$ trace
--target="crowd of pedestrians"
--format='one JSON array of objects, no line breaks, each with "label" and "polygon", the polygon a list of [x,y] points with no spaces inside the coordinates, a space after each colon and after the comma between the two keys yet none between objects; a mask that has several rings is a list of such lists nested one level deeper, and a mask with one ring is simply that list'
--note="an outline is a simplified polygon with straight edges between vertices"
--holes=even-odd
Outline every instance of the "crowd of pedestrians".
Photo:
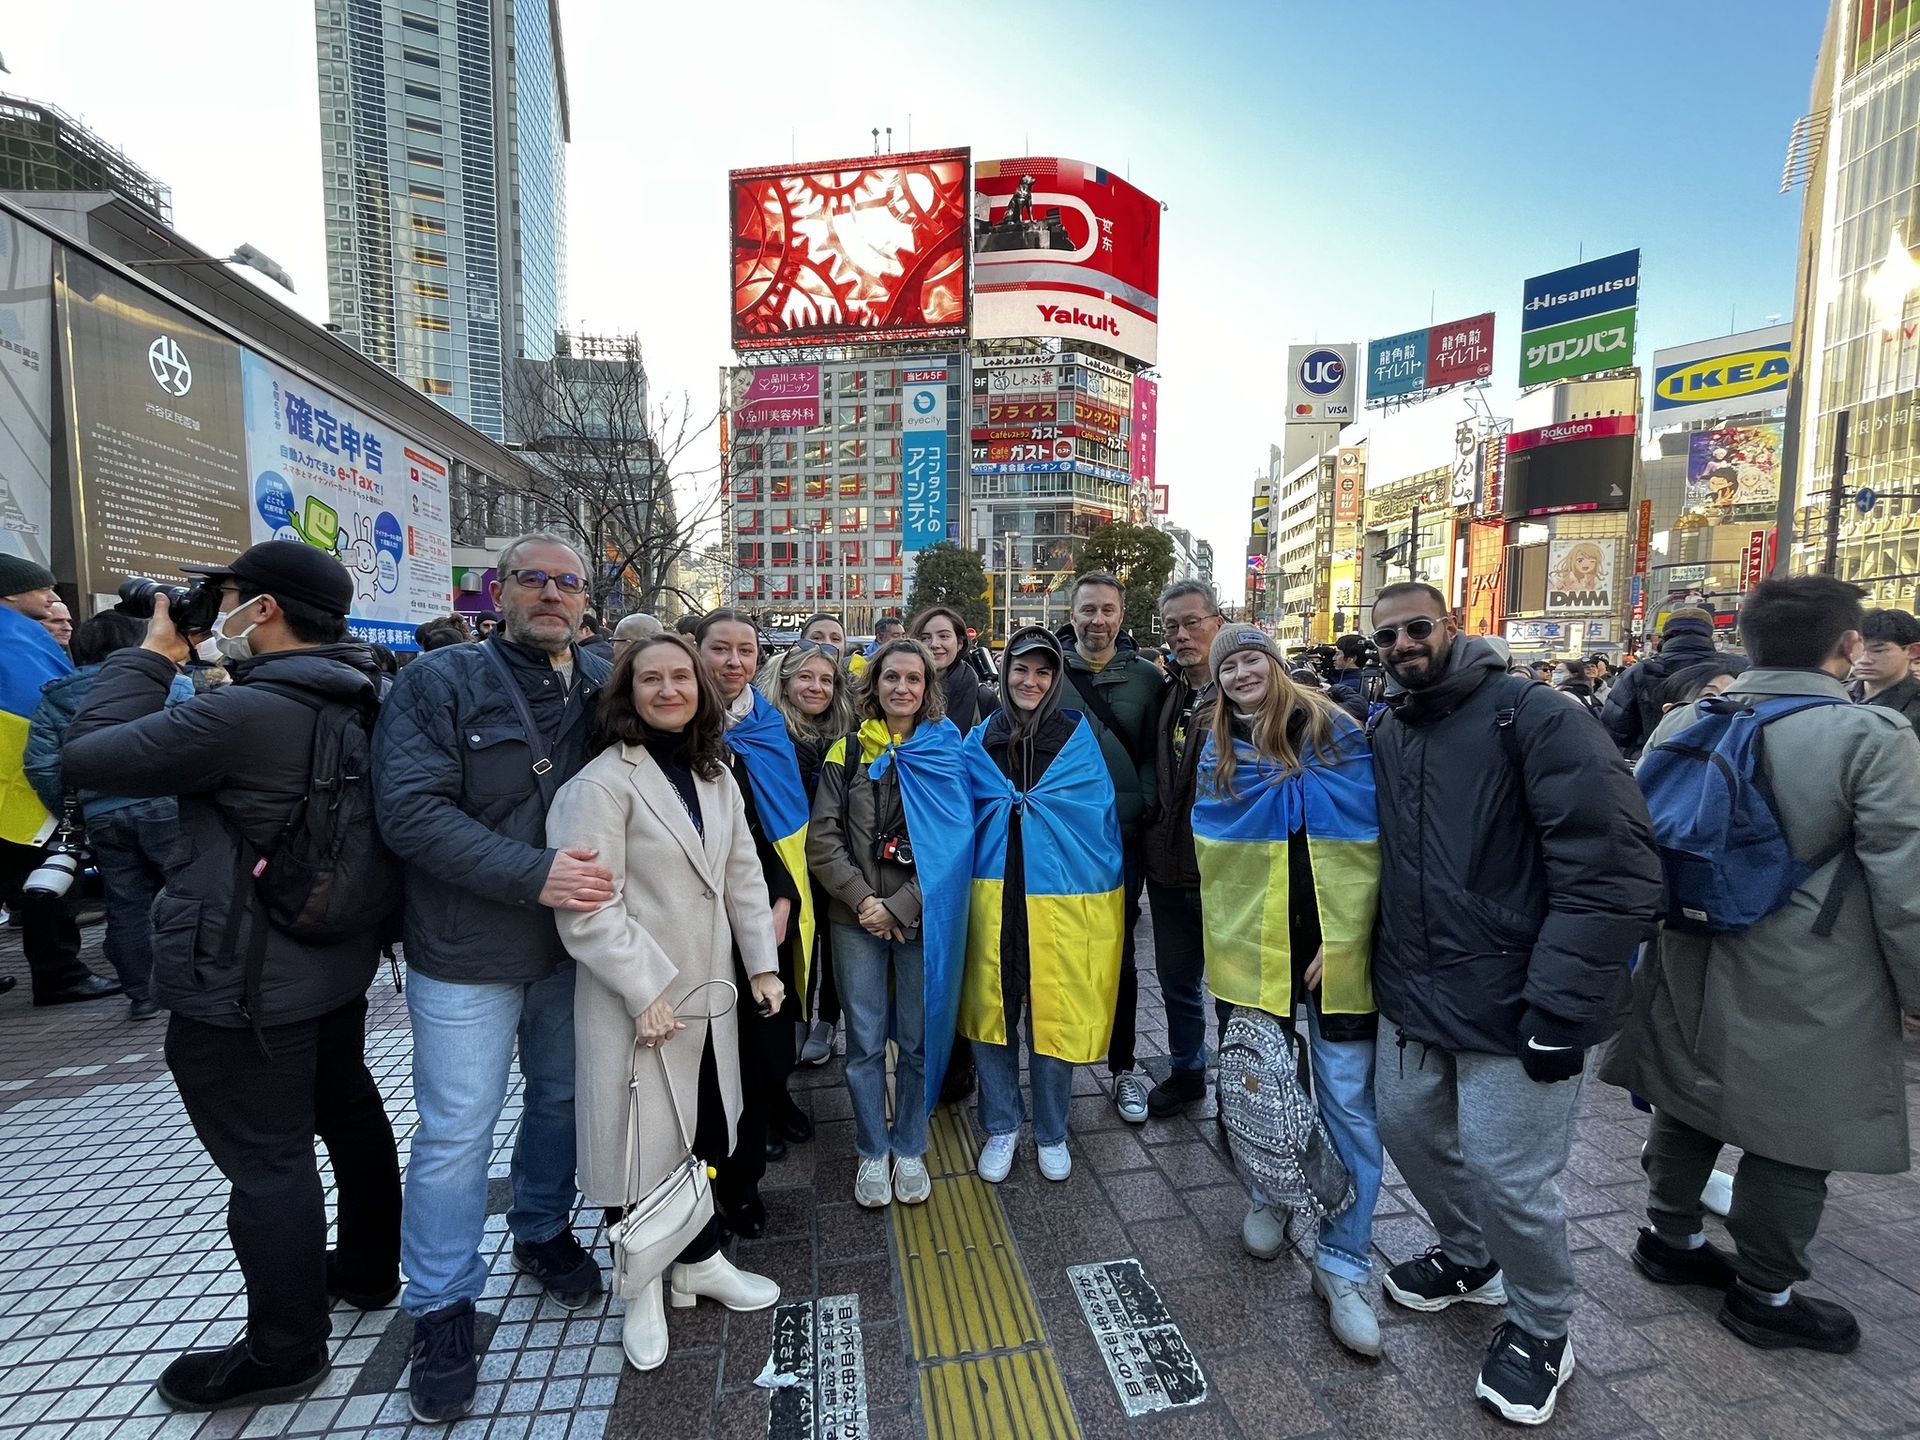
[{"label": "crowd of pedestrians", "polygon": [[[511,1262],[566,1311],[602,1294],[602,1270],[575,1225],[610,1227],[627,1358],[643,1371],[666,1361],[668,1305],[766,1309],[780,1287],[729,1262],[727,1237],[763,1234],[765,1167],[813,1135],[790,1074],[844,1050],[863,1207],[927,1202],[929,1113],[977,1088],[980,1178],[1005,1181],[1030,1123],[1039,1175],[1067,1181],[1073,1067],[1099,1067],[1120,1118],[1135,1125],[1197,1107],[1237,1010],[1281,1025],[1348,1200],[1318,1214],[1309,1282],[1339,1345],[1379,1356],[1371,1220],[1389,1155],[1437,1233],[1433,1249],[1384,1272],[1386,1299],[1413,1311],[1502,1306],[1473,1390],[1509,1421],[1543,1423],[1574,1370],[1574,1279],[1560,1187],[1584,1082],[1596,1073],[1651,1107],[1648,1220],[1633,1261],[1649,1281],[1722,1291],[1721,1324],[1753,1345],[1845,1352],[1860,1335],[1845,1309],[1799,1294],[1831,1171],[1897,1172],[1909,1164],[1901,1014],[1920,1011],[1920,907],[1906,881],[1920,857],[1920,624],[1822,576],[1764,582],[1741,611],[1742,656],[1720,650],[1707,611],[1673,611],[1656,654],[1622,670],[1570,661],[1545,685],[1491,640],[1463,635],[1443,593],[1416,581],[1380,591],[1369,637],[1341,636],[1322,676],[1293,668],[1267,631],[1225,618],[1206,584],[1177,582],[1157,598],[1163,658],[1126,633],[1123,582],[1095,571],[1073,583],[1067,625],[1016,629],[989,685],[961,614],[937,605],[853,646],[838,616],[813,615],[778,655],[743,611],[606,623],[590,614],[590,565],[564,537],[529,534],[499,555],[487,635],[455,616],[422,625],[411,663],[390,668],[346,633],[352,584],[333,558],[295,542],[266,542],[199,577],[219,598],[209,629],[183,635],[163,594],[147,622],[109,611],[59,635],[50,573],[0,556],[1,717],[0,850],[14,895],[51,836],[84,826],[104,876],[113,981],[84,972],[70,896],[19,897],[36,1004],[125,992],[135,1019],[168,1010],[166,1056],[194,1130],[229,1184],[229,1233],[248,1293],[247,1328],[228,1346],[178,1356],[157,1380],[168,1404],[195,1411],[303,1395],[327,1374],[330,1305],[402,1305],[413,1319],[409,1403],[421,1422],[453,1422],[474,1404],[489,1165],[513,1069],[524,1083],[511,1166]],[[418,1121],[404,1173],[365,1055],[366,994],[384,954],[403,957]],[[1138,1064],[1134,940],[1147,897],[1171,1064],[1150,1089]],[[1241,1242],[1263,1261],[1288,1249],[1291,1199],[1251,1183]],[[1765,804],[1687,804],[1702,755]],[[314,1137],[338,1178],[338,1242],[329,1250]],[[1705,1209],[1726,1213],[1731,1254],[1704,1240]],[[1744,1152],[1731,1185],[1714,1164],[1725,1145]],[[216,661],[228,685],[187,678]]]}]

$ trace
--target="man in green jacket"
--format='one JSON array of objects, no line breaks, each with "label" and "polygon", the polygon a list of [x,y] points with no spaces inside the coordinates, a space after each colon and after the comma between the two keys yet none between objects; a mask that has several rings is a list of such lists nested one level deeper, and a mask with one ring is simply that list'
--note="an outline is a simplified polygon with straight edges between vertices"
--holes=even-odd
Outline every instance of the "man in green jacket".
[{"label": "man in green jacket", "polygon": [[1057,634],[1062,639],[1070,688],[1062,703],[1084,714],[1095,734],[1114,785],[1124,856],[1125,923],[1120,981],[1109,1058],[1114,1102],[1122,1119],[1143,1124],[1148,1115],[1147,1087],[1135,1066],[1137,982],[1133,947],[1145,874],[1140,842],[1146,810],[1155,792],[1154,725],[1166,676],[1160,666],[1141,655],[1133,639],[1124,633],[1125,593],[1121,582],[1111,573],[1095,570],[1077,577],[1071,593],[1071,623]]}]

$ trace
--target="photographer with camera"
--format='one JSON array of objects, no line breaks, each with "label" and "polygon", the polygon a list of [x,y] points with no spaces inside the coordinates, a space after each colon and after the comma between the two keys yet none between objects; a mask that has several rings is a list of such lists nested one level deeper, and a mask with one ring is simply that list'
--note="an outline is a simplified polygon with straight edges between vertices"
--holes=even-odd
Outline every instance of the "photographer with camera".
[{"label": "photographer with camera", "polygon": [[[103,948],[128,996],[130,1020],[157,1018],[160,1009],[149,992],[152,964],[149,924],[151,906],[164,880],[164,863],[178,829],[178,806],[173,796],[136,798],[89,790],[74,791],[65,780],[61,756],[68,730],[109,654],[141,645],[147,626],[125,608],[101,613],[82,623],[73,634],[71,653],[79,668],[46,684],[31,723],[23,763],[27,777],[47,809],[68,824],[77,814],[97,863],[105,898],[106,932]],[[168,704],[191,698],[194,687],[183,674],[173,678]]]},{"label": "photographer with camera", "polygon": [[[386,1305],[398,1289],[400,1184],[394,1136],[365,1059],[366,992],[377,968],[383,920],[382,872],[365,766],[375,702],[372,655],[346,633],[353,582],[333,556],[296,541],[265,541],[223,567],[192,567],[205,576],[187,593],[155,587],[143,644],[108,655],[67,733],[63,759],[67,783],[122,796],[178,795],[181,840],[152,911],[152,996],[172,1013],[164,1050],[194,1131],[229,1183],[228,1230],[247,1288],[246,1328],[230,1345],[180,1355],[155,1384],[165,1403],[189,1412],[265,1404],[306,1394],[328,1374],[331,1297],[368,1309]],[[202,630],[228,662],[234,683],[169,706],[173,683]],[[325,1143],[338,1187],[338,1250],[326,1251],[327,1218],[313,1140]]]},{"label": "photographer with camera", "polygon": [[1368,640],[1356,633],[1340,635],[1329,649],[1330,670],[1326,672],[1332,699],[1364,725],[1370,717],[1371,706],[1379,693],[1378,654]]},{"label": "photographer with camera", "polygon": [[[22,760],[32,718],[45,685],[71,672],[72,667],[44,622],[59,602],[51,571],[24,557],[0,554],[0,898],[18,914],[36,1007],[89,1000],[120,993],[119,984],[94,974],[80,961],[81,936],[75,916],[72,880],[79,864],[78,846],[69,832],[56,833],[57,806],[51,814],[26,778]],[[2,976],[0,994],[14,988],[15,977]]]}]

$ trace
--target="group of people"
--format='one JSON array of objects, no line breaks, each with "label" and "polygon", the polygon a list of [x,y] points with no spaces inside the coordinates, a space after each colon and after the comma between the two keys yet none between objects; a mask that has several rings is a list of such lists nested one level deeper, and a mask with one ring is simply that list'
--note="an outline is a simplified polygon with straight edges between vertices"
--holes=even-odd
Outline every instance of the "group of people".
[{"label": "group of people", "polygon": [[[1501,646],[1461,634],[1444,595],[1416,581],[1379,592],[1369,640],[1342,639],[1331,686],[1299,679],[1266,631],[1225,618],[1206,584],[1179,581],[1157,598],[1172,674],[1126,633],[1123,583],[1097,571],[1074,582],[1068,625],[1015,630],[991,686],[970,663],[964,618],[936,605],[852,654],[837,617],[813,616],[792,648],[768,656],[750,615],[722,608],[670,629],[628,616],[597,650],[585,628],[589,566],[566,539],[534,533],[505,547],[493,586],[499,631],[426,650],[388,680],[344,626],[352,585],[329,555],[270,541],[206,576],[222,593],[211,636],[179,635],[163,598],[136,640],[103,650],[56,747],[60,784],[135,806],[173,802],[181,837],[150,910],[150,1001],[171,1012],[166,1054],[194,1129],[230,1183],[229,1229],[248,1289],[248,1327],[231,1346],[178,1357],[157,1381],[169,1404],[197,1410],[304,1394],[327,1372],[330,1303],[402,1304],[415,1320],[409,1402],[420,1421],[451,1422],[473,1405],[489,1160],[514,1065],[525,1097],[511,1159],[513,1262],[567,1310],[601,1293],[601,1269],[573,1229],[580,1201],[615,1222],[693,1153],[712,1177],[697,1234],[625,1289],[624,1350],[644,1370],[666,1359],[666,1306],[769,1307],[780,1288],[729,1263],[725,1237],[764,1233],[764,1167],[812,1132],[788,1085],[795,1065],[825,1063],[842,1022],[861,1206],[926,1202],[929,1112],[977,1085],[980,1178],[1006,1180],[1030,1116],[1039,1175],[1066,1181],[1072,1067],[1103,1064],[1121,1118],[1171,1117],[1207,1099],[1209,1062],[1235,1008],[1266,1012],[1295,1034],[1319,1118],[1354,1198],[1319,1222],[1310,1282],[1339,1344],[1378,1356],[1371,1222],[1388,1154],[1430,1219],[1439,1243],[1384,1274],[1386,1297],[1414,1311],[1504,1305],[1474,1392],[1510,1421],[1542,1423],[1572,1372],[1573,1275],[1560,1190],[1584,1077],[1594,1069],[1651,1104],[1648,1224],[1633,1259],[1649,1280],[1723,1290],[1722,1324],[1755,1345],[1851,1349],[1859,1328],[1841,1307],[1798,1294],[1830,1170],[1907,1166],[1900,1009],[1920,1010],[1920,909],[1904,879],[1920,855],[1920,744],[1904,717],[1920,626],[1863,613],[1856,590],[1819,576],[1765,582],[1741,613],[1749,666],[1691,644],[1695,616],[1676,611],[1658,657],[1625,670],[1597,718],[1510,669]],[[1720,689],[1732,708],[1797,695],[1836,703],[1778,720],[1773,794],[1794,853],[1817,858],[1783,907],[1744,932],[1708,938],[1667,928],[1663,852],[1626,755],[1660,748]],[[371,817],[405,889],[396,913],[320,939],[269,914],[259,887],[314,780],[316,745],[342,707],[364,722]],[[365,998],[384,945],[403,939],[418,1121],[403,1181],[387,1116],[364,1059]],[[1171,1069],[1151,1086],[1137,1066],[1134,940],[1145,892],[1166,1016]],[[1703,1240],[1715,1158],[1725,1144],[1744,1150],[1728,1213],[1732,1256]],[[1241,1239],[1262,1260],[1288,1248],[1288,1212],[1255,1186]],[[233,685],[182,694],[179,665],[211,639]],[[338,1244],[329,1251],[312,1138],[326,1144],[338,1184]],[[1854,706],[1842,684],[1889,646],[1866,700]],[[1804,1056],[1845,1075],[1808,1086]]]}]

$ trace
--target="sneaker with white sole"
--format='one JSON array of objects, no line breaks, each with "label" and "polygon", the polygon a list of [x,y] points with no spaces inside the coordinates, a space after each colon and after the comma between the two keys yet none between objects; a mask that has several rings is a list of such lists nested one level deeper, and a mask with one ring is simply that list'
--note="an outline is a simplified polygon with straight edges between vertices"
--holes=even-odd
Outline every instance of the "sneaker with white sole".
[{"label": "sneaker with white sole", "polygon": [[1575,1364],[1570,1335],[1548,1340],[1530,1334],[1510,1320],[1495,1330],[1474,1393],[1507,1420],[1524,1425],[1541,1425],[1553,1415],[1559,1389],[1573,1375]]},{"label": "sneaker with white sole", "polygon": [[1384,1278],[1385,1293],[1401,1306],[1424,1312],[1437,1312],[1459,1303],[1502,1305],[1506,1303],[1504,1280],[1498,1266],[1468,1267],[1451,1261],[1439,1246],[1421,1256],[1392,1267]]},{"label": "sneaker with white sole", "polygon": [[1038,1168],[1045,1179],[1058,1182],[1067,1180],[1071,1173],[1072,1164],[1067,1144],[1063,1142],[1051,1145],[1041,1145],[1037,1147]]},{"label": "sneaker with white sole", "polygon": [[893,1195],[890,1177],[891,1157],[884,1155],[879,1157],[861,1159],[857,1169],[854,1196],[857,1203],[865,1208],[881,1208],[890,1204]]},{"label": "sneaker with white sole", "polygon": [[1117,1110],[1122,1119],[1133,1124],[1144,1124],[1150,1113],[1148,1088],[1138,1071],[1130,1070],[1113,1075],[1113,1099]]},{"label": "sneaker with white sole", "polygon": [[1017,1133],[989,1136],[982,1147],[978,1158],[977,1169],[980,1178],[990,1184],[998,1184],[1005,1180],[1010,1172],[1016,1150]]},{"label": "sneaker with white sole", "polygon": [[919,1157],[899,1157],[895,1160],[893,1175],[893,1192],[896,1199],[903,1204],[920,1204],[929,1199],[931,1194],[931,1181],[923,1159]]}]

